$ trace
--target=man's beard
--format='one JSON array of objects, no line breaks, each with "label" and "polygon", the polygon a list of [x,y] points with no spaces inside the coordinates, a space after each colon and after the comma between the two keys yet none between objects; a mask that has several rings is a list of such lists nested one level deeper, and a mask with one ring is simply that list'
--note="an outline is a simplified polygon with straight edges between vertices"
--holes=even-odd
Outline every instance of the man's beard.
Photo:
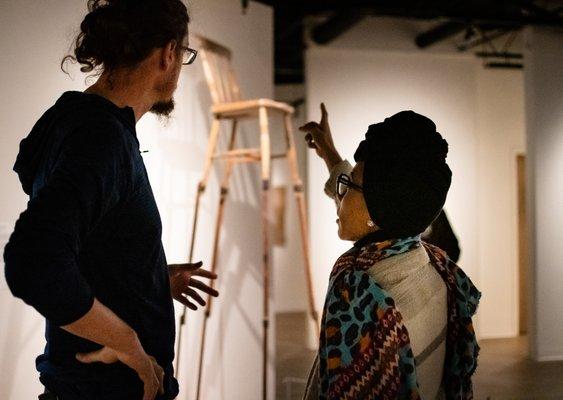
[{"label": "man's beard", "polygon": [[153,105],[149,111],[155,114],[160,117],[169,117],[173,110],[174,110],[175,104],[173,99],[171,99],[167,101],[159,101],[153,104]]}]

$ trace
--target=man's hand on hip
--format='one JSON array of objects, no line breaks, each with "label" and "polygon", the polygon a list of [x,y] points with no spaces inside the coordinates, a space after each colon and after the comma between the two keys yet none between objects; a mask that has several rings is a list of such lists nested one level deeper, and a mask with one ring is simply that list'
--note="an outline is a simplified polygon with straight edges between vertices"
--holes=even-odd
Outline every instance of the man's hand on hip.
[{"label": "man's hand on hip", "polygon": [[93,306],[84,316],[70,324],[60,327],[75,335],[90,340],[103,346],[100,350],[88,353],[76,353],[77,360],[84,363],[91,363],[100,362],[108,364],[120,361],[135,371],[143,383],[144,387],[143,400],[154,400],[158,392],[164,394],[163,382],[164,372],[153,357],[148,355],[143,348],[135,331],[108,308],[95,298]]},{"label": "man's hand on hip", "polygon": [[111,364],[120,361],[135,371],[143,383],[144,387],[144,391],[143,400],[154,400],[157,394],[164,394],[164,372],[161,366],[157,362],[155,358],[147,354],[138,340],[131,347],[123,351],[119,351],[106,346],[99,350],[89,353],[79,353],[75,356],[80,362],[87,363],[101,362],[107,364]]}]

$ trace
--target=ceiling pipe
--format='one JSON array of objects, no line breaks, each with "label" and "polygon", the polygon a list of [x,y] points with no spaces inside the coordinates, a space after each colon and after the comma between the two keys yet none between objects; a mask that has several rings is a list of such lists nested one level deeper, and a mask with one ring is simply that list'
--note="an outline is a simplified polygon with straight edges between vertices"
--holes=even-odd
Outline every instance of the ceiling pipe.
[{"label": "ceiling pipe", "polygon": [[352,8],[352,9],[343,10],[336,13],[325,22],[313,29],[311,35],[312,39],[318,44],[327,44],[329,43],[347,31],[361,21],[364,17],[368,15],[364,9],[356,9]]},{"label": "ceiling pipe", "polygon": [[458,34],[466,29],[466,24],[455,22],[446,22],[435,27],[427,31],[416,36],[415,41],[416,45],[420,48],[425,48]]}]

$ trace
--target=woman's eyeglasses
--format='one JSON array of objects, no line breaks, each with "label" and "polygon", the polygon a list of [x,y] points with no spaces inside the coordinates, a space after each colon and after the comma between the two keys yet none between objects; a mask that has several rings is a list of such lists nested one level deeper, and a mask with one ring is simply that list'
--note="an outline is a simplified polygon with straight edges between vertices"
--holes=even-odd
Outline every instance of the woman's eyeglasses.
[{"label": "woman's eyeglasses", "polygon": [[188,65],[192,64],[195,60],[197,56],[197,50],[189,48],[189,47],[182,46],[182,65]]},{"label": "woman's eyeglasses", "polygon": [[337,191],[337,195],[341,198],[345,195],[348,189],[348,187],[352,188],[360,192],[364,191],[362,187],[354,183],[349,175],[343,173],[338,176],[337,181],[336,187]]}]

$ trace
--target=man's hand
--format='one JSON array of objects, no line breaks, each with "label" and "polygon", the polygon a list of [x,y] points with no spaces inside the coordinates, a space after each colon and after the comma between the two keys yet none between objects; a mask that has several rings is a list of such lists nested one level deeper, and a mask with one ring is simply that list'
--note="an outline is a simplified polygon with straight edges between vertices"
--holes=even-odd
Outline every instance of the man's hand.
[{"label": "man's hand", "polygon": [[135,331],[107,307],[95,298],[91,309],[79,319],[69,324],[61,326],[65,331],[104,346],[102,349],[89,353],[76,354],[76,358],[80,361],[86,363],[102,362],[108,364],[120,361],[135,371],[143,383],[144,387],[143,400],[154,400],[158,392],[163,393],[163,371],[154,358],[146,354]]},{"label": "man's hand", "polygon": [[189,296],[202,306],[207,305],[205,301],[195,289],[197,289],[210,295],[216,297],[219,295],[218,291],[199,280],[193,278],[193,276],[200,276],[204,278],[213,279],[217,278],[216,274],[201,268],[202,262],[192,264],[188,263],[184,264],[173,264],[168,266],[170,279],[171,293],[173,298],[193,310],[197,310],[197,305],[190,301]]},{"label": "man's hand", "polygon": [[336,149],[334,144],[328,119],[328,113],[324,104],[325,103],[321,103],[321,119],[320,123],[313,121],[307,123],[299,128],[301,131],[306,132],[305,139],[309,148],[315,149],[316,153],[324,160],[330,170],[337,164],[343,160]]},{"label": "man's hand", "polygon": [[164,371],[153,357],[146,354],[140,343],[137,339],[129,348],[119,351],[106,346],[99,350],[89,353],[80,353],[76,354],[76,358],[83,363],[88,363],[101,362],[107,364],[111,364],[120,361],[135,371],[143,383],[144,389],[143,400],[154,400],[157,394],[164,394],[164,389],[163,385],[164,377]]}]

